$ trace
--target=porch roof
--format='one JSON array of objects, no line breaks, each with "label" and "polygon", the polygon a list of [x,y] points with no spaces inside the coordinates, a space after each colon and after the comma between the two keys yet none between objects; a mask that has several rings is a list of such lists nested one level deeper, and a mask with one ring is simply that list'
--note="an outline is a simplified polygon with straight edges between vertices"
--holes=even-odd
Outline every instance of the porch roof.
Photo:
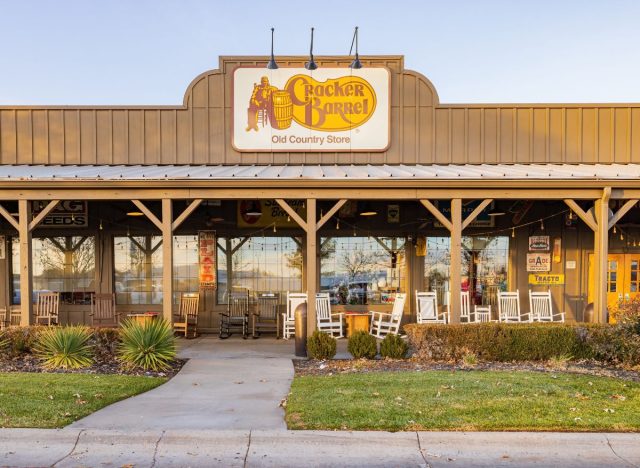
[{"label": "porch roof", "polygon": [[116,181],[139,180],[195,180],[324,180],[440,180],[541,180],[548,179],[561,180],[565,179],[602,180],[640,180],[640,164],[503,164],[389,165],[354,165],[0,165],[0,181],[70,181],[105,180]]}]

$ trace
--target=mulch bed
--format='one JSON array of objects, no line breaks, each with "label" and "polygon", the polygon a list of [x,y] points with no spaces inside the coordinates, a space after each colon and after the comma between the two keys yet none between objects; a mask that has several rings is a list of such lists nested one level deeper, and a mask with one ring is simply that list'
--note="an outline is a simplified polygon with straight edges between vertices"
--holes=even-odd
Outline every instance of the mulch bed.
[{"label": "mulch bed", "polygon": [[410,359],[404,360],[381,359],[377,360],[358,360],[340,359],[324,361],[297,359],[293,361],[296,376],[322,376],[354,373],[420,371],[440,370],[453,371],[528,371],[558,373],[569,373],[618,378],[636,382],[640,382],[640,371],[602,365],[591,361],[570,362],[565,366],[551,366],[543,362],[523,362],[515,363],[493,362],[480,362],[472,367],[460,363],[440,362],[427,362]]},{"label": "mulch bed", "polygon": [[71,370],[48,370],[41,367],[40,362],[34,355],[28,354],[22,354],[15,356],[0,356],[0,372],[18,372],[41,373],[65,373],[88,374],[110,374],[140,376],[159,377],[171,377],[175,376],[186,362],[186,359],[178,359],[172,363],[170,369],[162,372],[148,371],[137,368],[130,368],[123,366],[118,360],[99,359],[91,366],[86,368]]}]

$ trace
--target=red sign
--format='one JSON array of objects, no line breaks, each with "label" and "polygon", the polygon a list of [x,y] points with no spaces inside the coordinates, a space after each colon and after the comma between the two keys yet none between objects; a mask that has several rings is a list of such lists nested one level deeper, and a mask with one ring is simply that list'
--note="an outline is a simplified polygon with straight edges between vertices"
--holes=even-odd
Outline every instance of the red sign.
[{"label": "red sign", "polygon": [[199,234],[198,246],[199,254],[199,284],[201,289],[217,289],[217,243],[215,231],[200,231]]}]

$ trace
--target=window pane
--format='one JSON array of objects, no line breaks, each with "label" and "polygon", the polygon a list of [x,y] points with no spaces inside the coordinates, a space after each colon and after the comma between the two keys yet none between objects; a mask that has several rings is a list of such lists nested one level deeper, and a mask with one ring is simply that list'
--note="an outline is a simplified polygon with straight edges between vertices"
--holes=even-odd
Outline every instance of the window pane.
[{"label": "window pane", "polygon": [[114,282],[117,304],[162,304],[162,236],[131,236],[129,237],[114,237],[114,265],[115,269]]},{"label": "window pane", "polygon": [[379,243],[374,237],[339,237],[335,238],[322,238],[321,243],[321,284],[320,289],[330,293],[332,304],[375,304],[392,302],[395,293],[406,291],[404,243],[404,238],[379,238]]},{"label": "window pane", "polygon": [[198,246],[197,235],[182,235],[180,236],[174,236],[173,271],[174,304],[178,303],[181,293],[192,292],[199,292],[198,275]]}]

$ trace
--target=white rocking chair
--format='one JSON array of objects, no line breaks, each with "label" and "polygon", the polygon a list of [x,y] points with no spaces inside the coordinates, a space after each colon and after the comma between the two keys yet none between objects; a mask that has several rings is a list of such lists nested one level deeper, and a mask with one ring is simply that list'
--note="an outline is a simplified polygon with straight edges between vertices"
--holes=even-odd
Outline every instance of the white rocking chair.
[{"label": "white rocking chair", "polygon": [[[530,314],[522,314],[520,308],[519,289],[514,292],[506,292],[498,291],[498,303],[499,321],[508,323],[521,322],[530,322]],[[523,320],[523,316],[527,316],[527,320]]]},{"label": "white rocking chair", "polygon": [[551,322],[556,321],[554,317],[559,317],[559,322],[565,322],[565,313],[553,314],[552,299],[550,290],[543,292],[534,292],[529,289],[529,296],[531,320],[533,321],[546,322]]},{"label": "white rocking chair", "polygon": [[[470,300],[470,296],[469,291],[460,291],[461,299],[460,306],[461,304],[460,319],[460,323],[471,323]],[[447,293],[447,323],[451,323],[451,312],[450,308],[451,300],[451,294],[449,290]]]},{"label": "white rocking chair", "polygon": [[406,300],[406,293],[397,293],[395,299],[391,314],[387,313],[374,311],[370,311],[371,315],[370,334],[378,338],[383,338],[388,334],[399,334],[399,329]]},{"label": "white rocking chair", "polygon": [[444,324],[447,323],[447,312],[438,313],[438,308],[436,292],[423,292],[415,291],[416,299],[417,323],[421,324],[428,323],[440,323]]},{"label": "white rocking chair", "polygon": [[316,309],[317,327],[319,331],[328,333],[333,336],[337,334],[336,338],[341,338],[344,336],[343,331],[343,313],[331,313],[330,297],[329,293],[316,293]]}]

